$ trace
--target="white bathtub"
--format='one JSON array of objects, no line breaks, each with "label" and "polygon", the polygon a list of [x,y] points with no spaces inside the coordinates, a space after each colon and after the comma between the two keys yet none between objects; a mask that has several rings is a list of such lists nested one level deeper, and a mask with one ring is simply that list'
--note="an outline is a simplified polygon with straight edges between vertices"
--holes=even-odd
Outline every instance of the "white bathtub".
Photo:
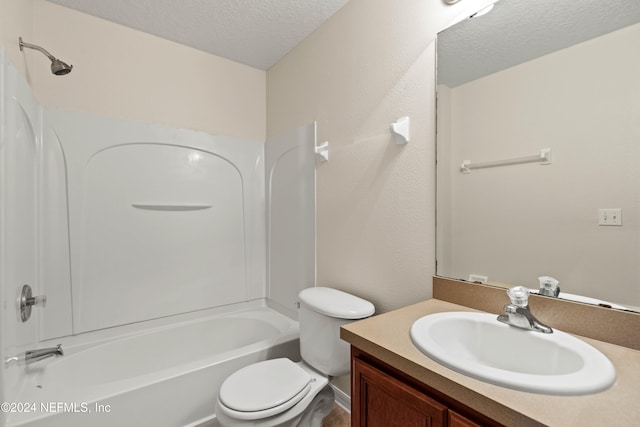
[{"label": "white bathtub", "polygon": [[277,357],[286,357],[299,360],[298,323],[261,304],[249,308],[244,304],[242,309],[155,327],[151,330],[134,332],[118,338],[110,338],[87,343],[90,339],[72,337],[67,344],[62,340],[65,357],[41,362],[28,366],[26,379],[15,403],[20,413],[9,413],[8,426],[51,427],[84,427],[139,426],[168,427],[191,426],[216,426],[214,411],[217,393],[222,381],[235,370],[250,363]]}]

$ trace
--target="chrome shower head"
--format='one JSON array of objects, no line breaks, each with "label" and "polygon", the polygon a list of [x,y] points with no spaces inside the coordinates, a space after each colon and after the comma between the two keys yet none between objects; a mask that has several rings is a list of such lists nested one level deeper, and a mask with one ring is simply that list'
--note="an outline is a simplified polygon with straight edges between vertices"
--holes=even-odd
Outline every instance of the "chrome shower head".
[{"label": "chrome shower head", "polygon": [[59,60],[60,59],[54,59],[52,62],[51,66],[51,70],[53,74],[58,75],[65,75],[71,72],[73,66],[69,65],[64,62]]},{"label": "chrome shower head", "polygon": [[21,37],[19,37],[19,43],[20,51],[22,51],[25,47],[39,51],[49,58],[51,62],[51,70],[53,74],[58,75],[65,75],[72,71],[73,66],[69,65],[62,61],[56,58],[43,48],[39,46],[23,42]]}]

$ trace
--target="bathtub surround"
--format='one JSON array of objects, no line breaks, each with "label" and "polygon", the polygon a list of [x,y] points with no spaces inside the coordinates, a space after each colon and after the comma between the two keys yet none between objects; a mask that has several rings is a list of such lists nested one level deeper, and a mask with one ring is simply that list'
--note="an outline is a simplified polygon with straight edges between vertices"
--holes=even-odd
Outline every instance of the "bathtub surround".
[{"label": "bathtub surround", "polygon": [[[277,304],[280,309],[297,318],[297,309],[298,293],[303,289],[314,285],[316,274],[316,250],[315,239],[316,210],[315,189],[316,185],[315,168],[316,157],[314,150],[317,130],[314,124],[305,126],[279,136],[268,138],[264,148],[265,162],[267,233],[267,294],[271,304]],[[300,141],[309,141],[301,144]]]},{"label": "bathtub surround", "polygon": [[[65,181],[43,179],[43,193],[50,197],[67,194],[44,208],[45,213],[63,209],[68,205],[71,264],[71,281],[61,280],[55,284],[66,284],[73,297],[64,305],[51,303],[43,313],[66,311],[72,306],[74,330],[49,334],[45,338],[78,333],[264,297],[264,209],[262,196],[264,184],[263,143],[76,113],[43,109],[45,127],[43,149],[57,152],[58,163],[49,168],[50,173],[64,172]],[[63,239],[64,221],[44,232],[56,233]],[[53,327],[45,317],[43,326]]]},{"label": "bathtub surround", "polygon": [[[0,155],[2,175],[2,235],[3,359],[24,351],[69,341],[90,355],[95,332],[137,323],[152,328],[153,320],[226,306],[231,308],[249,301],[265,301],[270,295],[295,318],[295,299],[300,288],[314,286],[315,270],[314,123],[263,142],[41,107],[27,83],[0,48],[3,128]],[[36,401],[49,389],[48,399],[85,399],[100,403],[107,392],[99,380],[94,392],[73,396],[72,390],[85,389],[86,384],[60,389],[57,381],[39,374],[53,375],[54,370],[25,369],[21,364],[9,364],[3,370],[3,398],[8,401]],[[48,295],[47,308],[35,307],[29,322],[19,322],[15,298],[23,283],[30,283],[37,295]],[[88,370],[112,369],[123,374],[120,392],[143,385],[136,380],[148,376],[98,362]],[[273,275],[267,289],[266,205],[271,229],[269,272],[282,272],[295,259],[291,275]],[[233,368],[276,355],[273,339],[252,360],[235,359]],[[160,370],[170,366],[181,369],[165,352],[151,353],[158,356]],[[66,355],[58,365],[49,361],[40,364],[72,367],[73,360],[65,344]],[[203,404],[213,415],[216,387]],[[292,225],[292,218],[298,219],[292,235],[281,232],[286,224]],[[113,359],[127,358],[130,345],[113,354]],[[269,159],[269,185],[266,189],[265,152]],[[191,388],[212,386],[200,381]],[[182,382],[191,377],[185,373],[177,381]],[[287,357],[296,358],[297,353],[286,352]],[[23,418],[10,417],[9,424]]]},{"label": "bathtub surround", "polygon": [[[6,210],[7,246],[24,248],[7,254],[6,265],[47,278],[35,292],[48,294],[48,309],[36,308],[41,328],[38,333],[19,331],[5,343],[7,348],[43,340],[237,302],[266,297],[265,199],[269,208],[271,275],[268,293],[275,301],[293,311],[298,291],[314,284],[315,173],[314,168],[315,125],[309,125],[264,143],[40,107],[12,63],[3,61],[6,135],[5,180],[9,205],[17,209]],[[5,283],[38,281],[35,276],[16,278],[7,269]],[[21,263],[38,258],[39,265],[19,267]],[[17,327],[34,329],[34,321]],[[12,299],[12,290],[6,289],[6,300]],[[268,162],[268,179],[265,175],[265,155]],[[287,267],[293,258],[296,267]]]},{"label": "bathtub surround", "polygon": [[[1,125],[0,144],[0,194],[2,198],[0,205],[0,289],[3,305],[1,323],[2,360],[18,353],[17,349],[35,343],[38,332],[38,312],[41,308],[34,308],[30,322],[24,323],[20,321],[16,301],[24,284],[31,284],[37,296],[41,290],[37,285],[39,279],[38,262],[39,250],[36,229],[38,223],[37,204],[37,192],[39,176],[37,160],[39,149],[37,136],[41,125],[41,118],[38,105],[29,87],[19,74],[18,70],[10,64],[4,51],[0,48],[0,121]],[[2,371],[2,385],[3,401],[11,401],[19,385],[20,378],[16,369],[7,369],[4,365]],[[3,412],[0,417],[6,416]]]}]

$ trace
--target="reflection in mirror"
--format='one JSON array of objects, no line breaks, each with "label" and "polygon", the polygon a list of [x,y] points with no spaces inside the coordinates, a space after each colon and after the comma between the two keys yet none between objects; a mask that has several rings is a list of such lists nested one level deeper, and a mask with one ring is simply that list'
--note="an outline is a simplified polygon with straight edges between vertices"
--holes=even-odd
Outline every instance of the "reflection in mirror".
[{"label": "reflection in mirror", "polygon": [[[502,0],[487,14],[462,21],[437,35],[438,108],[437,113],[438,168],[437,275],[506,286],[523,285],[538,291],[544,275],[559,280],[560,297],[610,305],[615,308],[640,309],[640,159],[640,0],[536,0]],[[538,161],[544,149],[549,149],[548,161]],[[461,168],[463,161],[482,168]]]}]

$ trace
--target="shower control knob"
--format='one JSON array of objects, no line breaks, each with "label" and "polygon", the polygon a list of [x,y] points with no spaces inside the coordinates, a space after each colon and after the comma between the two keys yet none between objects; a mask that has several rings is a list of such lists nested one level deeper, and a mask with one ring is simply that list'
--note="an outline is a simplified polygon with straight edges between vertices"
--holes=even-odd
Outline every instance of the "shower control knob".
[{"label": "shower control knob", "polygon": [[47,299],[46,295],[33,296],[31,287],[26,283],[22,288],[21,295],[19,299],[19,304],[20,318],[22,322],[26,322],[30,318],[31,314],[31,310],[33,306],[37,306],[44,307],[46,306]]},{"label": "shower control knob", "polygon": [[40,296],[36,296],[26,301],[27,305],[35,306],[46,307],[47,298],[45,294]]}]

